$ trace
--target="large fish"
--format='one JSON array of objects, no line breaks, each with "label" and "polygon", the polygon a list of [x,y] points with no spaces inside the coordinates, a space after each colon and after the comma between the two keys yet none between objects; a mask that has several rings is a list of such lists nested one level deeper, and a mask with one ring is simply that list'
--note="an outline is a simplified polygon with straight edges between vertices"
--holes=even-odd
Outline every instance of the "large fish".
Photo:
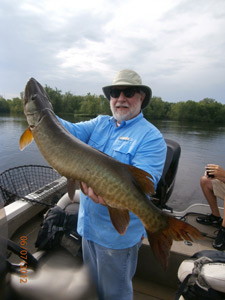
[{"label": "large fish", "polygon": [[35,79],[31,78],[26,85],[24,95],[24,110],[29,126],[20,139],[20,148],[21,150],[26,146],[34,139],[41,153],[49,164],[62,175],[70,179],[84,182],[95,191],[95,193],[102,197],[107,205],[112,223],[117,231],[124,235],[129,224],[129,210],[140,218],[146,230],[149,242],[154,253],[165,269],[167,267],[170,250],[173,240],[188,240],[197,239],[202,237],[201,233],[194,227],[186,223],[176,219],[166,214],[154,206],[148,197],[154,193],[154,186],[151,180],[151,175],[144,171],[133,166],[122,163],[82,142],[67,131],[54,114],[53,109],[47,94],[43,88]]}]

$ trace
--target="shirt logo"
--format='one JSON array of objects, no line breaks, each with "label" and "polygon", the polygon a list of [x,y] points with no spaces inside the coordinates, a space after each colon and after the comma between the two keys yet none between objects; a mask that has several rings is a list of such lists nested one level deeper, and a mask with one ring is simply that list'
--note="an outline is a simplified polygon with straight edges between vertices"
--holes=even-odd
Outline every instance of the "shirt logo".
[{"label": "shirt logo", "polygon": [[123,136],[119,137],[120,140],[124,140],[129,141],[131,139],[128,137],[121,137]]}]

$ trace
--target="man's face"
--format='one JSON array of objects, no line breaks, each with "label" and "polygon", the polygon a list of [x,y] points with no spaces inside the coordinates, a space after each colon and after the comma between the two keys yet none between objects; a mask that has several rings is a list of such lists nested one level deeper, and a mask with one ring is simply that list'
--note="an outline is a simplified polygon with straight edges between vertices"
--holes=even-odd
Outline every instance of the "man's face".
[{"label": "man's face", "polygon": [[124,87],[120,87],[112,88],[112,89],[110,93],[110,106],[113,116],[117,121],[119,124],[123,121],[126,121],[131,119],[135,117],[139,114],[141,110],[141,106],[145,96],[145,94],[134,87],[126,87],[122,86]]}]

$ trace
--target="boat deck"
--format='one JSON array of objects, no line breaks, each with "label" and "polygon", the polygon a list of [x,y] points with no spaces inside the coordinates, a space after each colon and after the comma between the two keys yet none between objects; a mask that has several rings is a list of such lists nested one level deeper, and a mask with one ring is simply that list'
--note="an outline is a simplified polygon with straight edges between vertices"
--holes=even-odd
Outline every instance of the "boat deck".
[{"label": "boat deck", "polygon": [[[175,294],[177,289],[171,287],[163,286],[163,289],[161,284],[155,282],[149,281],[151,280],[141,278],[141,277],[136,275],[133,280],[134,294],[134,300],[169,300],[174,299]],[[29,252],[34,253],[36,250],[34,243],[35,243],[42,219],[42,214],[39,214],[23,225],[22,227],[18,229],[12,237],[13,241],[19,244],[21,236],[27,236],[27,247]],[[14,263],[19,263],[20,259],[16,255],[12,254],[9,260]]]},{"label": "boat deck", "polygon": [[[174,299],[178,285],[177,272],[179,266],[182,261],[200,250],[208,249],[212,249],[212,239],[216,233],[216,229],[212,227],[207,227],[207,237],[203,240],[192,243],[178,242],[174,242],[171,251],[168,269],[164,271],[153,256],[147,240],[144,240],[142,247],[140,248],[138,265],[136,274],[133,281],[134,291],[134,300],[161,300],[170,300]],[[27,236],[28,250],[33,254],[36,250],[34,244],[43,218],[41,213],[40,213],[27,222],[14,233],[11,239],[19,244],[20,238],[22,236]],[[193,224],[200,229],[201,233],[205,231],[206,227],[195,222],[196,216],[190,216],[185,220]],[[12,254],[9,261],[18,263],[18,257]]]},{"label": "boat deck", "polygon": [[160,284],[145,280],[141,279],[142,278],[135,277],[133,281],[134,295],[134,300],[171,300],[175,299],[176,289],[171,288],[166,286],[163,286]]}]

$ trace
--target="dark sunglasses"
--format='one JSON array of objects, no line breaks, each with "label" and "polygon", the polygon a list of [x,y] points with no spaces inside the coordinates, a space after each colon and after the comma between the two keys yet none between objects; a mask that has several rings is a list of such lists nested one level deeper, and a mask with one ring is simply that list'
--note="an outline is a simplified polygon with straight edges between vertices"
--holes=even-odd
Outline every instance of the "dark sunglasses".
[{"label": "dark sunglasses", "polygon": [[117,89],[115,88],[110,90],[110,96],[114,98],[118,98],[120,95],[122,91],[124,95],[127,98],[131,98],[135,95],[136,91],[138,94],[140,91],[140,89],[139,88],[129,87],[131,88]]}]

